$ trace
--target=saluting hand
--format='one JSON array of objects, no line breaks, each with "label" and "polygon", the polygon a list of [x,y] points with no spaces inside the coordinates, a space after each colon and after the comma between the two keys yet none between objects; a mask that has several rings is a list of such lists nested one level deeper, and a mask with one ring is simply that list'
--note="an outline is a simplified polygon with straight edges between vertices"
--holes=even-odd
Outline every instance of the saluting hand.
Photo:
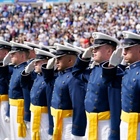
[{"label": "saluting hand", "polygon": [[48,60],[47,64],[46,69],[53,69],[55,64],[55,58],[52,58]]},{"label": "saluting hand", "polygon": [[34,61],[31,61],[25,68],[25,73],[29,73],[33,71],[34,69]]},{"label": "saluting hand", "polygon": [[92,49],[92,47],[88,47],[90,48],[87,48],[84,52],[82,56],[82,60],[83,59],[91,58],[92,54],[93,47]]},{"label": "saluting hand", "polygon": [[124,59],[121,61],[121,65],[125,65],[123,66],[127,65],[127,64]]},{"label": "saluting hand", "polygon": [[5,66],[9,64],[10,62],[11,64],[11,56],[10,58],[11,53],[10,52],[4,57],[3,62],[3,66]]},{"label": "saluting hand", "polygon": [[109,60],[109,65],[111,66],[115,66],[119,65],[122,61],[123,60],[122,53],[122,48],[119,48],[115,50],[112,54]]}]

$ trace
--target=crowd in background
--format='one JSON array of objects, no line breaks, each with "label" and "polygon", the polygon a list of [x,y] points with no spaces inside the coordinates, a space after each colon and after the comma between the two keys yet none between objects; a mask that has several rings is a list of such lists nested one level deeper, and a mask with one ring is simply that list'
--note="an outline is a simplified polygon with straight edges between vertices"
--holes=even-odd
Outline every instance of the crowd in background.
[{"label": "crowd in background", "polygon": [[140,34],[140,10],[139,6],[137,2],[131,2],[127,3],[127,4],[123,2],[118,5],[112,3],[106,5],[102,3],[94,3],[90,4],[80,3],[69,3],[54,5],[49,5],[46,9],[40,6],[34,7],[30,4],[21,4],[17,3],[13,4],[0,6],[0,39],[3,39],[7,41],[11,40],[22,43],[23,41],[27,41],[37,43],[41,43],[45,45],[53,45],[55,42],[62,43],[66,41],[77,46],[80,46],[85,48],[89,46],[93,43],[92,33],[97,31],[98,32],[102,32],[106,34],[110,35],[120,40],[120,42],[123,42],[122,30],[123,32],[125,30]]}]

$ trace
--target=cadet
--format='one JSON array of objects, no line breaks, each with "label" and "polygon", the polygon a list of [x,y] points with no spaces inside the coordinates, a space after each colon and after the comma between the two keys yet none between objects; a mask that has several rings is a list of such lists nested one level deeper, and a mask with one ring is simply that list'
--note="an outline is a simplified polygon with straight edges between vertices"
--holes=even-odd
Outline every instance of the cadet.
[{"label": "cadet", "polygon": [[48,82],[49,83],[54,75],[54,71],[53,67],[55,63],[55,59],[56,59],[56,65],[58,73],[58,75],[56,79],[55,79],[53,92],[51,104],[51,113],[54,119],[54,125],[53,140],[62,140],[75,139],[73,140],[80,139],[84,139],[86,124],[86,115],[84,109],[85,85],[84,87],[84,85],[81,81],[73,77],[72,72],[72,68],[74,64],[77,57],[77,55],[80,51],[74,48],[58,44],[55,44],[56,48],[56,58],[51,59],[48,62],[46,69],[46,72],[44,69],[43,71],[47,78],[46,78]]},{"label": "cadet", "polygon": [[[5,57],[7,53],[11,50],[11,44],[6,41],[2,40],[0,40],[0,140],[4,140],[2,139],[7,138],[10,136],[10,129],[8,113],[8,91],[9,79],[9,75],[8,66],[6,66],[4,67],[2,62],[4,57]],[[9,123],[6,123],[7,122]]]},{"label": "cadet", "polygon": [[[12,41],[10,42],[12,46],[11,50],[7,55],[4,60],[4,64],[9,64],[10,62],[15,65],[13,71],[10,81],[8,94],[9,94],[10,112],[10,125],[11,137],[10,139],[18,140],[21,139],[29,139],[29,131],[30,130],[26,131],[26,128],[29,128],[30,114],[29,108],[30,102],[29,90],[23,89],[22,90],[22,85],[20,81],[21,79],[21,73],[24,69],[27,64],[27,62],[29,54],[29,50],[32,49],[32,48],[26,45],[18,43]],[[27,131],[27,136],[26,134]]]},{"label": "cadet", "polygon": [[[110,74],[107,75],[110,77],[116,77],[116,73],[117,75],[118,76],[123,75],[122,82],[121,87],[122,87],[121,91],[122,99],[122,111],[121,116],[120,135],[120,139],[123,140],[139,140],[140,138],[140,93],[139,95],[140,91],[140,35],[127,31],[123,31],[124,38],[124,42],[122,46],[123,50],[124,61],[129,65],[126,69],[124,73],[117,73],[116,71],[116,67],[112,68],[107,68],[106,71],[109,71]],[[120,50],[117,50],[112,56],[110,60],[111,67],[112,65],[113,67],[114,63],[119,64],[120,61],[119,60],[121,56]]]},{"label": "cadet", "polygon": [[[109,59],[112,53],[116,48],[119,44],[118,40],[107,35],[99,32],[95,32],[93,33],[93,37],[95,40],[93,46],[86,49],[86,50],[83,54],[79,56],[73,70],[73,75],[78,78],[82,79],[83,81],[88,83],[87,86],[87,90],[85,98],[85,108],[87,116],[87,134],[88,140],[102,140],[115,139],[119,139],[119,125],[120,121],[121,103],[120,104],[121,99],[121,95],[119,90],[115,91],[118,93],[110,94],[111,90],[110,90],[108,85],[102,75],[102,64]],[[93,56],[94,63],[95,63],[99,64],[94,66],[93,67],[92,69],[88,68],[89,66],[90,61],[92,54]],[[117,106],[118,110],[116,110],[117,115],[113,113]],[[115,89],[112,91],[114,92]]]},{"label": "cadet", "polygon": [[[36,58],[31,62],[28,65],[25,69],[25,72],[22,73],[22,76],[26,76],[26,81],[30,80],[30,74],[26,74],[29,73],[31,73],[31,70],[34,70],[37,74],[37,76],[34,82],[30,92],[30,97],[31,103],[30,107],[31,113],[31,132],[32,140],[40,139],[41,140],[49,140],[50,135],[52,135],[52,133],[48,135],[48,132],[53,130],[50,130],[49,129],[49,124],[53,122],[48,122],[53,120],[52,119],[50,116],[50,112],[48,112],[48,102],[50,102],[48,99],[50,95],[48,94],[50,93],[49,90],[50,90],[45,83],[43,76],[42,77],[41,67],[43,63],[47,63],[48,60],[55,56],[51,53],[40,49],[35,48]],[[34,65],[30,64],[31,63],[35,64]],[[48,119],[51,118],[51,120]],[[50,128],[51,129],[52,129],[52,127]],[[24,82],[26,82],[25,80]],[[46,48],[47,50],[47,47]]]}]

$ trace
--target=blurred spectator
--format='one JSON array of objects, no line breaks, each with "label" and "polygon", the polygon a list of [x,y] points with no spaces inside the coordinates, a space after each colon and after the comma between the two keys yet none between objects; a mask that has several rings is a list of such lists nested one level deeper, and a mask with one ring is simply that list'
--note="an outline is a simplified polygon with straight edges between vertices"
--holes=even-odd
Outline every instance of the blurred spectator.
[{"label": "blurred spectator", "polygon": [[27,41],[39,43],[41,42],[45,45],[53,45],[55,42],[62,43],[65,41],[80,47],[86,48],[92,45],[93,43],[92,33],[97,31],[105,33],[117,38],[122,42],[123,42],[122,30],[128,30],[140,34],[140,10],[137,2],[121,3],[118,5],[111,3],[107,5],[103,3],[91,3],[93,4],[85,3],[73,3],[71,2],[69,3],[53,5],[48,5],[45,9],[40,6],[34,7],[30,4],[21,4],[17,3],[13,4],[0,6],[0,38],[3,38],[8,41],[13,40],[22,43],[23,41]]}]

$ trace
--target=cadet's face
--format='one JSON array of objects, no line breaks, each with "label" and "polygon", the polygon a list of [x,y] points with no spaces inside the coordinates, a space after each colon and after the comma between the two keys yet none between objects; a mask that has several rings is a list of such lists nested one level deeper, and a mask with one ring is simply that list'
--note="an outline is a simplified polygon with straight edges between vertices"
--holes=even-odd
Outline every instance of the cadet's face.
[{"label": "cadet's face", "polygon": [[5,57],[8,52],[8,50],[4,49],[0,49],[0,61],[2,61],[4,57]]},{"label": "cadet's face", "polygon": [[47,63],[48,60],[41,60],[34,63],[35,69],[36,74],[37,73],[41,73],[42,72],[41,69],[42,64]]},{"label": "cadet's face", "polygon": [[21,54],[19,52],[15,52],[15,53],[10,54],[11,59],[11,63],[15,65],[17,65],[21,63],[22,63],[22,58],[23,58]]},{"label": "cadet's face", "polygon": [[93,49],[92,53],[93,51],[93,57],[94,61],[100,63],[109,59],[110,56],[108,52],[109,51],[107,46],[105,45],[98,47]]},{"label": "cadet's face", "polygon": [[69,58],[66,54],[65,56],[59,57],[56,59],[56,63],[57,69],[58,71],[62,71],[69,67]]},{"label": "cadet's face", "polygon": [[124,49],[123,52],[124,59],[126,63],[130,63],[130,64],[140,60],[140,46],[137,45],[132,47],[126,48]]}]

